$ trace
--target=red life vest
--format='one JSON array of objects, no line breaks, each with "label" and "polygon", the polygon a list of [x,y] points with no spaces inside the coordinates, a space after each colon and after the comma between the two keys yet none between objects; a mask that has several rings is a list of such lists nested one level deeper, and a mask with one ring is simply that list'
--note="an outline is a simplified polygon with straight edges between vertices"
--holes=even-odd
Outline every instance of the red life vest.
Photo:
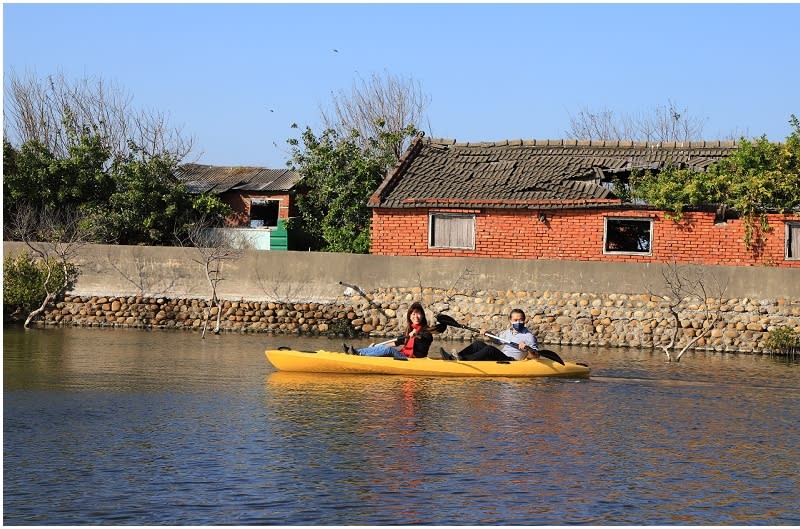
[{"label": "red life vest", "polygon": [[414,357],[414,347],[415,337],[421,330],[422,326],[418,324],[412,324],[412,328],[415,332],[414,336],[407,336],[407,339],[401,351],[403,355],[410,358]]}]

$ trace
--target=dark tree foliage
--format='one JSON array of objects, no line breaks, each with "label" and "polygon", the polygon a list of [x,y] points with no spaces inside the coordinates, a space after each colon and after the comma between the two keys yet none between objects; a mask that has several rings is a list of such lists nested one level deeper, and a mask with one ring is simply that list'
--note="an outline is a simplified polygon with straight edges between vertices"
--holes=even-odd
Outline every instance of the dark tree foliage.
[{"label": "dark tree foliage", "polygon": [[[87,221],[94,224],[95,242],[154,245],[171,245],[176,235],[185,231],[185,226],[203,216],[221,219],[231,211],[217,196],[189,194],[184,183],[176,177],[177,160],[167,152],[146,157],[137,146],[131,144],[128,153],[112,159],[110,151],[104,146],[99,136],[84,130],[68,149],[68,156],[59,158],[37,141],[29,141],[16,148],[4,140],[3,212],[6,219],[13,218],[18,208],[27,205],[53,210],[72,210],[83,213]],[[4,237],[9,238],[8,230],[4,230]]]},{"label": "dark tree foliage", "polygon": [[7,219],[13,217],[15,208],[21,203],[32,203],[40,207],[52,209],[65,208],[73,210],[103,204],[114,190],[115,185],[111,175],[103,169],[103,165],[109,157],[109,151],[103,147],[98,136],[83,134],[79,140],[69,148],[69,156],[65,158],[57,158],[42,144],[37,141],[26,142],[17,150],[9,142],[4,141],[3,191],[4,195],[4,215]]}]

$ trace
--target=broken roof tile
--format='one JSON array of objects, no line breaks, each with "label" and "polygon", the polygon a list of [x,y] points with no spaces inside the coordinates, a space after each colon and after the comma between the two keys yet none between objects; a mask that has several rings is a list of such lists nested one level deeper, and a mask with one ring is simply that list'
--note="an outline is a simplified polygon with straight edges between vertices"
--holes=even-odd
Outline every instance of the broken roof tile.
[{"label": "broken roof tile", "polygon": [[420,137],[414,140],[406,153],[384,180],[370,200],[370,206],[395,208],[428,206],[471,207],[530,207],[537,204],[549,204],[553,207],[563,204],[607,203],[617,201],[607,186],[601,185],[603,174],[612,175],[638,168],[657,170],[670,163],[702,169],[730,153],[736,146],[735,142],[694,142],[690,143],[660,142],[549,140],[511,140],[495,142],[458,143],[454,140],[429,139]]},{"label": "broken roof tile", "polygon": [[195,193],[208,192],[219,194],[229,191],[289,192],[302,178],[299,172],[286,169],[271,169],[259,167],[227,166],[218,166],[195,164],[183,164],[178,171],[178,177],[185,182],[190,191]]}]

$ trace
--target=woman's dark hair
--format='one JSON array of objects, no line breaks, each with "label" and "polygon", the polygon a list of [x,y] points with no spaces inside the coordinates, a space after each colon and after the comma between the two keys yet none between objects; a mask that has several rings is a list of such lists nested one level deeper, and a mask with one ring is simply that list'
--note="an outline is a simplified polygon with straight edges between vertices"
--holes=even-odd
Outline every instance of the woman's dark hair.
[{"label": "woman's dark hair", "polygon": [[421,314],[421,318],[420,323],[423,329],[427,329],[429,325],[426,316],[425,311],[422,305],[418,302],[414,302],[409,306],[406,317],[407,321],[407,325],[406,334],[410,333],[412,329],[410,315],[411,317],[412,312],[417,311]]}]

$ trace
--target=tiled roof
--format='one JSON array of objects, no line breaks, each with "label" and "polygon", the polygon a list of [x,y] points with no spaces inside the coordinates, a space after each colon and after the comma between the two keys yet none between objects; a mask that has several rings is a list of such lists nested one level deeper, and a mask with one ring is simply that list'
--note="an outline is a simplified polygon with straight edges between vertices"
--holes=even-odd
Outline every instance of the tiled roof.
[{"label": "tiled roof", "polygon": [[392,208],[417,207],[463,207],[538,208],[586,205],[617,204],[618,200],[607,185],[616,173],[628,173],[633,169],[660,169],[669,164],[704,170],[712,163],[730,154],[736,146],[735,142],[650,143],[562,140],[509,141],[478,143],[457,143],[453,140],[429,139],[418,136],[370,199],[369,206]]},{"label": "tiled roof", "polygon": [[220,194],[230,190],[271,192],[290,191],[303,177],[298,172],[285,169],[271,169],[256,167],[232,167],[191,164],[184,164],[178,174],[179,178],[186,182],[190,191],[195,193],[210,192],[216,194]]}]

